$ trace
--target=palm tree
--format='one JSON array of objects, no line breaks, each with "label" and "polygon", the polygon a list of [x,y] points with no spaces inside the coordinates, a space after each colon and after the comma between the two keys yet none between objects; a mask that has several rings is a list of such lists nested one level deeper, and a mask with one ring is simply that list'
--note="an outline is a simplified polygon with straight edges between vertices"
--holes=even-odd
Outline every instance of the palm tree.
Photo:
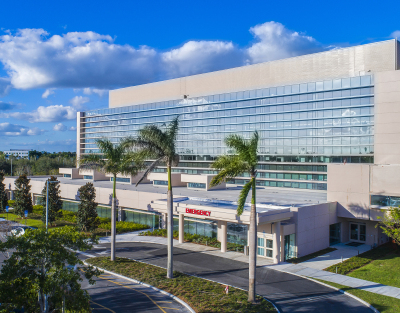
[{"label": "palm tree", "polygon": [[95,169],[105,173],[111,173],[113,176],[113,190],[112,197],[111,220],[111,261],[115,261],[116,220],[116,179],[118,174],[129,175],[137,175],[140,169],[140,165],[133,163],[130,151],[129,143],[131,142],[131,138],[128,137],[121,140],[118,144],[113,144],[109,139],[99,139],[95,141],[99,149],[100,154],[95,154],[93,153],[82,156],[79,161],[80,167],[86,169]]},{"label": "palm tree", "polygon": [[250,189],[252,190],[251,205],[249,239],[249,286],[248,301],[254,303],[255,301],[255,285],[256,263],[256,243],[257,235],[256,212],[256,177],[257,173],[258,157],[257,153],[259,136],[256,130],[250,139],[246,140],[242,137],[238,135],[230,135],[225,138],[225,142],[228,147],[232,149],[234,153],[231,155],[223,155],[217,158],[211,166],[220,172],[211,180],[211,186],[215,186],[228,179],[240,176],[244,173],[248,173],[251,177],[250,181],[245,184],[242,189],[238,200],[237,215],[240,216],[243,212],[245,203]]},{"label": "palm tree", "polygon": [[176,152],[176,141],[179,125],[179,116],[177,116],[167,125],[165,130],[160,129],[157,125],[149,125],[139,130],[137,138],[132,140],[132,145],[138,148],[137,154],[140,159],[153,159],[154,161],[149,165],[136,185],[136,186],[161,162],[165,163],[167,167],[168,177],[167,206],[167,230],[168,252],[167,278],[173,278],[173,194],[171,182],[171,167],[179,164],[179,156]]}]

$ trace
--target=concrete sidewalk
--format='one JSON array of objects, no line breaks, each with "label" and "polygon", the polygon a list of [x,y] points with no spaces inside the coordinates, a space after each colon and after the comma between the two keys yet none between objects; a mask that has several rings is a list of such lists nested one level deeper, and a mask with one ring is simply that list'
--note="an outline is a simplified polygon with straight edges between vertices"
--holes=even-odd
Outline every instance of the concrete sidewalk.
[{"label": "concrete sidewalk", "polygon": [[304,262],[301,264],[306,267],[322,270],[346,260],[357,255],[365,252],[371,249],[371,246],[365,244],[357,247],[351,246],[346,245],[346,243],[341,243],[330,247],[338,249],[337,250],[327,253]]},{"label": "concrete sidewalk", "polygon": [[[273,264],[271,260],[259,257],[257,259],[257,266],[268,268],[287,273],[306,277],[315,278],[374,293],[400,299],[400,288],[388,286],[368,281],[347,276],[324,271],[318,268],[312,268],[308,266],[313,264],[317,267],[324,266],[323,268],[330,266],[326,264],[333,262],[337,263],[338,254],[342,254],[345,252],[341,251],[335,254],[331,258],[327,258],[326,262],[319,263],[319,261],[299,264],[293,264],[285,262],[278,264]],[[247,263],[249,262],[248,257],[242,253],[230,251],[225,253],[216,248],[198,244],[188,243],[179,244],[179,241],[174,239],[174,247],[185,249]],[[138,236],[142,231],[135,232],[117,235],[116,242],[134,242],[151,243],[167,245],[167,238],[162,237],[144,236]],[[357,254],[357,250],[353,249],[345,249],[348,253],[344,259],[346,259]],[[99,243],[110,243],[110,237],[104,237],[100,239]],[[367,248],[362,248],[362,250]]]},{"label": "concrete sidewalk", "polygon": [[400,299],[400,288],[385,285],[356,278],[350,277],[345,275],[337,274],[317,269],[307,267],[303,265],[297,264],[292,264],[284,262],[283,263],[266,266],[266,267],[280,271],[307,277],[320,279],[323,280],[366,291],[395,298]]}]

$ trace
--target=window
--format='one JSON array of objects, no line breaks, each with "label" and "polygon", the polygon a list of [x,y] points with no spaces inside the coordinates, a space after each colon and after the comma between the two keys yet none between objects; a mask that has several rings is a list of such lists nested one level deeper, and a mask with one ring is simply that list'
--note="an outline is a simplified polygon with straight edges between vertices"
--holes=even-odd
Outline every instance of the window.
[{"label": "window", "polygon": [[[126,183],[130,183],[130,178],[125,178],[117,177],[116,180],[116,182]],[[112,178],[111,176],[110,181],[113,181],[113,177]]]},{"label": "window", "polygon": [[83,179],[90,180],[94,179],[93,178],[93,176],[91,175],[84,175]]},{"label": "window", "polygon": [[187,182],[187,187],[190,188],[202,189],[206,189],[206,184],[204,183],[193,183],[189,182],[188,184]]},{"label": "window", "polygon": [[66,178],[71,178],[71,174],[64,174],[63,177]]},{"label": "window", "polygon": [[154,180],[153,183],[153,185],[164,186],[168,186],[168,181],[158,180]]}]

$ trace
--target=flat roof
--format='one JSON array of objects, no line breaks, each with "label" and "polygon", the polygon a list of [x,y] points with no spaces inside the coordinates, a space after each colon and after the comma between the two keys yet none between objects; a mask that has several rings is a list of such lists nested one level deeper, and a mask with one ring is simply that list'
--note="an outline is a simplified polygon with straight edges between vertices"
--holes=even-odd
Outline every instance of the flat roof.
[{"label": "flat roof", "polygon": [[[326,191],[303,190],[297,189],[266,187],[262,187],[258,186],[256,190],[257,204],[262,204],[258,211],[266,210],[264,205],[283,207],[300,207],[327,202],[327,195]],[[237,201],[242,187],[233,185],[227,185],[227,189],[206,191],[190,189],[184,186],[180,187],[173,187],[173,191],[174,197],[183,197],[194,198],[218,201],[226,201],[233,202]],[[141,184],[137,186],[133,185],[117,183],[117,190],[127,190],[165,194],[167,193],[167,188],[154,186],[151,184]],[[63,184],[68,184],[81,186],[91,181],[80,179],[69,179],[62,177],[56,177]],[[106,188],[112,188],[112,181],[96,181],[92,182],[95,187]],[[42,176],[31,176],[30,179],[36,181],[46,181],[48,177]],[[250,196],[247,201],[250,202]]]}]

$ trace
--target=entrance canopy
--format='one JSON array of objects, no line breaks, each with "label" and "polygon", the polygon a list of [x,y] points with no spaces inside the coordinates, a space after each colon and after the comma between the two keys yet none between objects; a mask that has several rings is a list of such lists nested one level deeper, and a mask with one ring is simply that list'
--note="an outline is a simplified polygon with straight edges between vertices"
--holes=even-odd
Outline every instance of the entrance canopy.
[{"label": "entrance canopy", "polygon": [[[250,223],[250,205],[246,204],[242,216],[237,216],[237,203],[228,201],[206,199],[185,197],[179,197],[174,199],[173,208],[174,215],[183,214],[187,216],[203,219],[207,219],[248,224]],[[289,207],[261,204],[257,204],[257,224],[268,223],[290,219],[293,215]],[[160,212],[166,213],[167,209],[167,201],[164,199],[152,201],[151,207]]]}]

